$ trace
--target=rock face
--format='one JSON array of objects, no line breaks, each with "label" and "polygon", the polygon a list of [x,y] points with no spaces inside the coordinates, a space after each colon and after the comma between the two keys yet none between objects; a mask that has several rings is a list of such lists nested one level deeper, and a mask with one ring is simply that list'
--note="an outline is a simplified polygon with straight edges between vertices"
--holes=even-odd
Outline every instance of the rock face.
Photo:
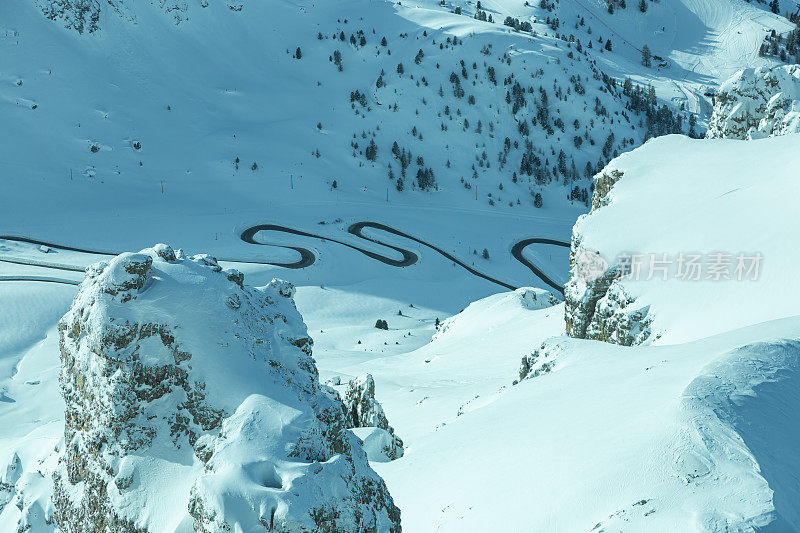
[{"label": "rock face", "polygon": [[[619,280],[626,273],[617,265],[610,265],[600,256],[598,251],[586,249],[576,223],[571,239],[570,264],[570,279],[565,285],[565,322],[567,334],[572,337],[604,341],[628,346],[648,341],[652,335],[649,307],[636,305],[636,300],[628,295]],[[580,220],[609,204],[609,194],[616,183],[623,179],[624,173],[617,169],[608,168],[595,177],[595,186],[590,214],[582,216]],[[542,350],[538,350],[527,359],[523,359],[520,371],[520,380],[528,376]]]},{"label": "rock face", "polygon": [[64,442],[54,480],[53,500],[57,525],[65,532],[114,532],[169,531],[191,527],[197,532],[244,531],[400,531],[400,514],[380,477],[369,466],[358,439],[346,430],[349,414],[332,389],[320,385],[305,325],[293,302],[293,285],[276,279],[264,288],[247,287],[240,272],[224,269],[210,255],[187,257],[162,244],[135,254],[128,253],[90,267],[69,312],[60,320],[61,390],[66,404]]},{"label": "rock face", "polygon": [[[371,440],[382,443],[379,447],[382,454],[392,460],[401,457],[403,453],[403,442],[398,436],[394,435],[394,430],[389,424],[386,416],[382,407],[375,397],[375,383],[371,374],[364,374],[350,381],[345,392],[344,403],[348,412],[347,423],[347,428],[378,428],[386,434],[370,432]],[[377,449],[374,443],[366,450]]]},{"label": "rock face", "polygon": [[350,381],[345,396],[344,402],[348,411],[348,427],[377,427],[387,430],[391,430],[382,407],[375,397],[375,383],[371,374],[364,374]]},{"label": "rock face", "polygon": [[539,345],[541,346],[529,354],[522,357],[519,372],[519,380],[514,380],[513,384],[516,384],[523,380],[536,377],[550,372],[554,366],[556,358],[562,351],[557,341],[549,340]]},{"label": "rock face", "polygon": [[[132,22],[136,22],[136,3],[129,0],[106,0],[102,2],[98,0],[35,0],[42,12],[48,19],[61,21],[65,27],[78,32],[91,34],[101,29],[101,17],[105,17],[110,14]],[[189,8],[187,0],[150,0],[150,3],[166,15],[171,16],[176,25],[187,19]],[[208,6],[207,0],[201,0],[198,4],[202,7]]]},{"label": "rock face", "polygon": [[738,72],[721,86],[716,97],[716,101],[706,137],[711,138],[731,138],[738,139],[759,138],[800,132],[800,65],[791,65],[772,68],[745,69]]},{"label": "rock face", "polygon": [[39,0],[38,4],[44,15],[51,20],[60,20],[66,28],[74,30],[80,33],[92,33],[97,30],[101,11],[98,0]]}]

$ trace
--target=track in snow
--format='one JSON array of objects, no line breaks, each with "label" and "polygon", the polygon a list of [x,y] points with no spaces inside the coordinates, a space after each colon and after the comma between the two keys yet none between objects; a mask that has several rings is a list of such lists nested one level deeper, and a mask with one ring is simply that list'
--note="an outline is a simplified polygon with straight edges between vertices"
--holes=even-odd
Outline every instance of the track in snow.
[{"label": "track in snow", "polygon": [[[262,231],[274,231],[312,238],[327,242],[333,242],[357,251],[376,261],[395,267],[407,267],[416,263],[420,257],[414,252],[363,234],[364,227],[383,231],[415,242],[433,250],[477,277],[481,278],[513,291],[518,287],[479,271],[437,246],[387,225],[375,222],[364,221],[351,224],[346,231],[354,236],[391,249],[399,253],[403,257],[399,260],[344,241],[274,224],[261,224],[249,227],[240,234],[240,239],[249,244],[279,247],[296,251],[300,257],[296,262],[278,262],[232,259],[219,259],[220,261],[277,266],[292,269],[306,268],[316,263],[316,254],[305,247],[265,243],[255,240],[256,234]],[[552,239],[538,238],[528,238],[514,243],[510,254],[547,285],[563,294],[563,287],[522,255],[522,251],[531,244],[545,244],[568,247],[569,243]],[[117,256],[118,252],[94,250],[62,245],[20,236],[4,236],[0,235],[0,239],[15,241],[69,251],[99,255]],[[52,269],[81,272],[83,268],[55,263],[17,258],[0,257],[0,261]],[[37,276],[0,276],[0,281],[33,281],[72,284],[78,285],[79,281]]]}]

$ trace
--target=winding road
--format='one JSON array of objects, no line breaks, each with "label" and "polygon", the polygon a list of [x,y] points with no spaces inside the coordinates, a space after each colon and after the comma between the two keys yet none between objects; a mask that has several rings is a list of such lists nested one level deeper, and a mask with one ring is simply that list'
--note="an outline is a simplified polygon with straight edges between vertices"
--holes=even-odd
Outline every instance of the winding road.
[{"label": "winding road", "polygon": [[[315,263],[317,256],[313,251],[303,247],[262,242],[255,240],[256,235],[261,232],[279,232],[331,242],[353,249],[372,259],[394,267],[407,267],[415,264],[419,258],[416,253],[407,249],[381,241],[362,232],[366,228],[383,231],[413,241],[434,251],[476,276],[511,290],[516,290],[516,286],[483,273],[439,247],[414,236],[382,223],[364,221],[351,224],[346,231],[356,237],[390,249],[401,255],[400,259],[387,256],[358,246],[345,241],[275,224],[259,224],[246,228],[240,235],[241,240],[249,244],[276,247],[293,250],[299,254],[299,260],[292,262],[277,262],[219,258],[220,261],[277,266],[292,269],[307,268]],[[529,260],[523,256],[523,250],[531,245],[540,244],[570,247],[569,243],[552,239],[540,238],[527,238],[514,243],[510,252],[512,256],[550,287],[563,294],[563,287]],[[112,256],[120,252],[96,250],[63,245],[20,236],[12,236],[0,235],[0,239],[83,253]],[[0,256],[0,262],[5,262],[67,271],[82,272],[83,268],[70,265],[12,257]],[[40,276],[13,275],[15,276],[0,276],[0,281],[34,281],[78,285],[78,281]]]}]

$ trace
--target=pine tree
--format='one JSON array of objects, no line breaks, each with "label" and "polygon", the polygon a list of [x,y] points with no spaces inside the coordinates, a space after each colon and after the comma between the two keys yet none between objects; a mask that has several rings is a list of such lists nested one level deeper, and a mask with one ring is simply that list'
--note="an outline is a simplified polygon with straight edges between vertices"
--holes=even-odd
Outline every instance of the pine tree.
[{"label": "pine tree", "polygon": [[644,13],[646,12],[648,7],[647,4],[646,0],[640,0],[639,4],[639,8],[640,12]]},{"label": "pine tree", "polygon": [[603,156],[607,159],[610,159],[612,153],[614,141],[615,141],[615,137],[612,131],[607,138],[602,149]]},{"label": "pine tree", "polygon": [[301,48],[298,46],[295,53],[295,58],[299,60],[302,56]]},{"label": "pine tree", "polygon": [[369,144],[365,150],[365,157],[370,161],[375,161],[377,154],[378,149],[376,143],[375,145],[374,139],[371,139]]},{"label": "pine tree", "polygon": [[644,44],[642,51],[642,62],[641,60],[642,65],[646,67],[650,67],[652,64],[652,60],[651,62],[652,55],[650,50],[648,46]]},{"label": "pine tree", "polygon": [[632,85],[632,81],[630,78],[626,78],[623,84],[623,94],[627,96],[631,95]]},{"label": "pine tree", "polygon": [[594,169],[592,166],[591,162],[587,162],[585,167],[584,170],[584,175],[586,178],[590,178],[595,174]]}]

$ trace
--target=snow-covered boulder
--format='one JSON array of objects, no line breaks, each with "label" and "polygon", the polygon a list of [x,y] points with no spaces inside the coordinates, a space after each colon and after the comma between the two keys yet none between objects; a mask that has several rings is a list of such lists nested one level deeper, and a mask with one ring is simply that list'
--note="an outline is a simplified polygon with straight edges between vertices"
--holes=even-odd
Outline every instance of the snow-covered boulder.
[{"label": "snow-covered boulder", "polygon": [[[381,442],[380,447],[376,444],[366,448],[369,457],[371,449],[387,449],[382,453],[392,460],[398,458],[403,455],[403,441],[394,434],[394,430],[390,425],[382,407],[375,397],[375,384],[372,375],[368,373],[349,380],[343,400],[348,413],[347,428],[378,428],[387,434],[378,438]],[[391,441],[384,446],[383,441]],[[371,435],[374,440],[376,435]]]},{"label": "snow-covered boulder", "polygon": [[392,433],[384,429],[376,427],[357,427],[350,430],[355,435],[362,441],[364,450],[370,462],[388,462],[397,459],[402,456],[404,452],[402,440]]},{"label": "snow-covered boulder", "polygon": [[731,138],[738,139],[759,138],[800,132],[800,65],[790,65],[772,68],[742,69],[720,86],[717,94],[713,113],[710,122],[706,138]]},{"label": "snow-covered boulder", "polygon": [[54,479],[55,520],[62,531],[170,531],[190,529],[200,532],[237,531],[400,531],[400,513],[381,478],[370,468],[360,442],[347,429],[347,412],[332,390],[320,384],[306,328],[293,302],[293,286],[277,280],[262,288],[246,287],[242,273],[221,267],[210,255],[187,256],[162,244],[138,253],[126,253],[90,267],[70,310],[59,323],[62,392],[66,406],[64,441]]},{"label": "snow-covered boulder", "polygon": [[[794,173],[800,164],[798,137],[790,135],[749,141],[691,139],[681,136],[660,137],[611,161],[595,179],[597,184],[591,213],[581,216],[573,228],[569,280],[565,287],[565,321],[568,335],[624,345],[683,342],[765,321],[793,315],[800,292],[792,278],[799,256],[789,244],[795,240],[796,206],[800,193]],[[780,295],[776,294],[775,287],[782,287]]]}]

